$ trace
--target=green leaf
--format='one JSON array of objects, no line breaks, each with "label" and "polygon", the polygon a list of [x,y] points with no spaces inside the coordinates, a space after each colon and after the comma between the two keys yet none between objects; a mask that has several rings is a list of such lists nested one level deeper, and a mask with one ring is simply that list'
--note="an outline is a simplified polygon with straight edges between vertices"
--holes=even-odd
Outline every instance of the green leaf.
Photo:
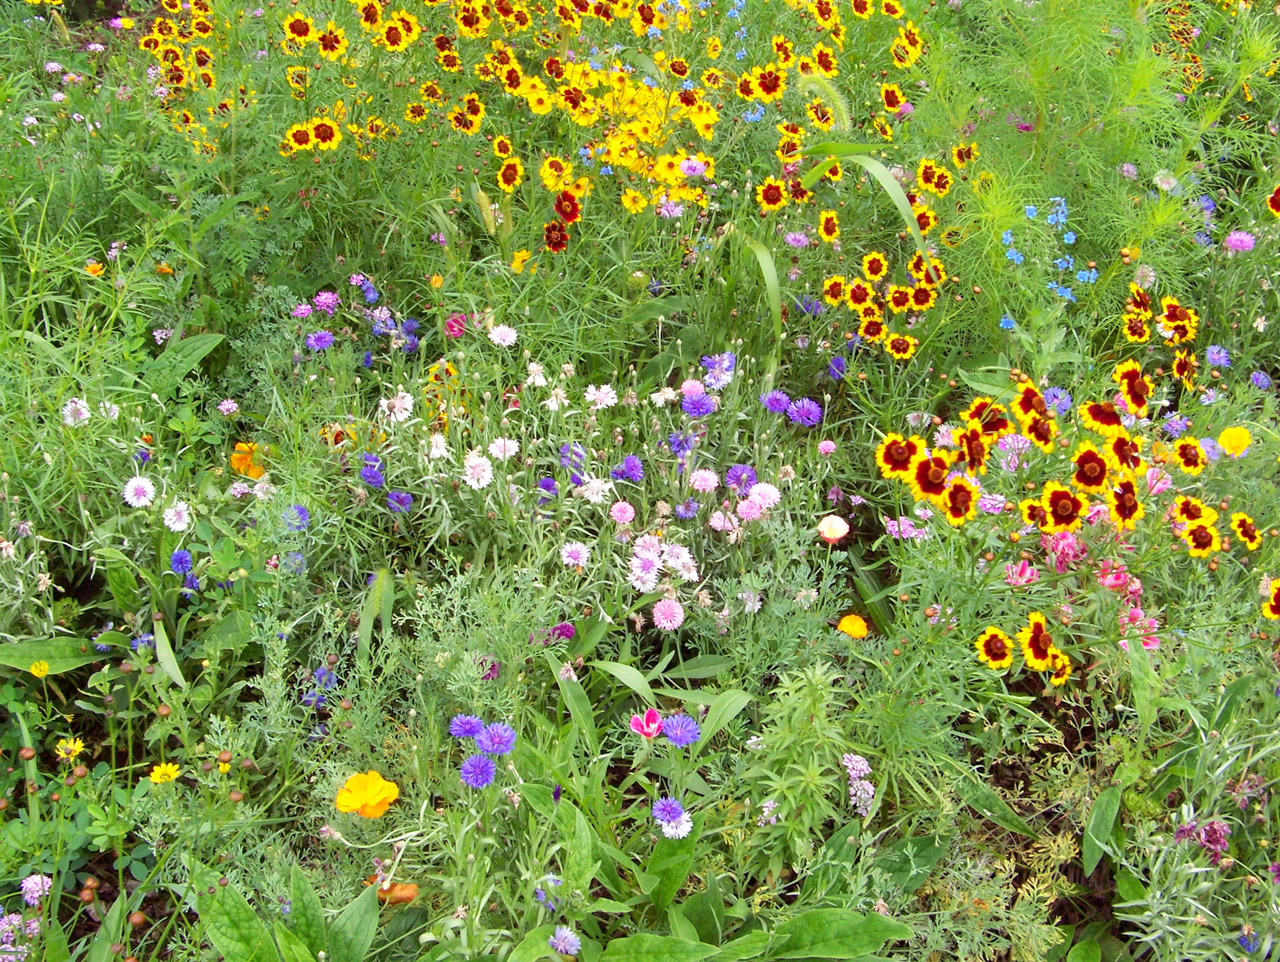
[{"label": "green leaf", "polygon": [[754,254],[759,264],[765,288],[766,297],[773,320],[774,332],[774,343],[771,353],[770,373],[775,369],[780,357],[782,336],[781,291],[774,259],[770,251],[759,241],[747,238],[746,245]]},{"label": "green leaf", "polygon": [[717,947],[674,937],[649,934],[641,934],[614,940],[609,943],[599,962],[695,962],[716,955],[720,951]]},{"label": "green leaf", "polygon": [[880,868],[905,892],[910,893],[916,891],[930,875],[937,863],[948,850],[950,843],[950,838],[922,836],[901,839],[881,849],[875,860],[875,865]]},{"label": "green leaf", "polygon": [[679,906],[671,905],[668,908],[668,918],[669,926],[673,935],[684,940],[697,943],[701,941],[697,928],[689,920],[684,914]]},{"label": "green leaf", "polygon": [[1028,824],[1009,807],[991,787],[977,780],[973,772],[950,759],[945,759],[962,774],[956,789],[965,803],[993,822],[1010,831],[1033,838],[1035,834]]},{"label": "green leaf", "polygon": [[392,576],[388,568],[382,568],[376,573],[367,593],[361,612],[358,629],[357,661],[362,670],[368,671],[371,659],[371,642],[374,620],[380,616],[384,638],[391,632],[391,616],[394,599],[394,586]]},{"label": "green leaf", "polygon": [[655,705],[655,697],[649,683],[639,671],[633,667],[615,662],[594,661],[587,664],[593,667],[600,668],[613,676],[637,693],[646,704],[650,706]]},{"label": "green leaf", "polygon": [[329,959],[333,962],[364,962],[370,946],[376,933],[378,922],[378,904],[376,898],[376,886],[370,885],[365,890],[343,909],[330,928],[328,937],[329,947]]},{"label": "green leaf", "polygon": [[777,949],[789,942],[790,936],[780,936],[776,933],[769,933],[762,930],[756,930],[733,940],[722,947],[720,954],[716,956],[715,962],[734,962],[756,958],[764,954],[772,948]]},{"label": "green leaf", "polygon": [[753,700],[751,696],[741,690],[728,689],[718,693],[709,707],[705,721],[701,728],[700,740],[695,744],[692,754],[696,756],[725,726]]},{"label": "green leaf", "polygon": [[645,891],[659,912],[663,912],[679,890],[686,882],[693,863],[696,839],[699,833],[701,818],[695,818],[693,830],[684,839],[659,838],[644,872],[651,884]]},{"label": "green leaf", "polygon": [[208,656],[224,650],[238,653],[251,641],[252,617],[246,610],[234,610],[204,632],[200,639],[203,650]]},{"label": "green leaf", "polygon": [[137,578],[129,567],[117,563],[105,565],[105,574],[108,588],[117,606],[124,612],[136,612],[141,605],[141,600],[138,590]]},{"label": "green leaf", "polygon": [[1086,942],[1081,942],[1072,947],[1066,958],[1066,962],[1101,962],[1102,953],[1101,946],[1095,941],[1091,940]]},{"label": "green leaf", "polygon": [[49,674],[53,675],[66,672],[103,658],[102,654],[96,652],[87,641],[77,638],[57,638],[59,639],[32,640],[6,644],[0,643],[0,666],[16,669],[24,672],[28,671],[33,663],[40,661],[47,662]]},{"label": "green leaf", "polygon": [[865,915],[842,909],[815,909],[806,912],[778,926],[777,933],[791,937],[783,952],[772,956],[777,959],[816,959],[850,960],[879,949],[886,941],[910,938],[912,931],[906,925],[876,913]]},{"label": "green leaf", "polygon": [[308,879],[299,866],[295,865],[291,868],[290,883],[291,911],[289,916],[292,932],[302,940],[312,954],[317,955],[328,950],[328,942],[323,917],[323,910],[319,899]]},{"label": "green leaf", "polygon": [[1122,793],[1120,787],[1112,786],[1102,792],[1093,804],[1085,830],[1082,847],[1083,867],[1086,876],[1092,875],[1106,849],[1107,839],[1110,835],[1121,805]]},{"label": "green leaf", "polygon": [[112,945],[121,940],[126,911],[127,898],[121,894],[113,903],[88,948],[85,962],[112,962],[116,957],[111,950]]},{"label": "green leaf", "polygon": [[724,903],[715,872],[710,870],[706,877],[706,889],[691,896],[685,900],[681,907],[685,916],[694,926],[698,934],[698,941],[719,944],[723,936],[724,924]]},{"label": "green leaf", "polygon": [[548,940],[554,934],[555,926],[549,924],[534,929],[527,933],[524,938],[508,957],[506,962],[535,962],[553,955]]},{"label": "green leaf", "polygon": [[280,921],[276,920],[273,924],[272,935],[274,939],[276,950],[282,962],[315,962],[316,956],[303,941],[292,932]]},{"label": "green leaf", "polygon": [[214,895],[207,894],[207,889],[197,899],[197,906],[201,920],[205,926],[205,934],[218,952],[224,956],[227,962],[252,962],[256,959],[266,959],[275,954],[262,952],[271,945],[268,934],[259,918],[240,892],[230,885],[216,885]]},{"label": "green leaf", "polygon": [[151,391],[167,390],[187,375],[212,351],[224,340],[223,334],[203,333],[180,339],[170,339],[168,348],[145,366],[142,372],[142,380]]},{"label": "green leaf", "polygon": [[1141,881],[1127,869],[1122,869],[1115,875],[1115,887],[1121,902],[1141,902],[1147,899],[1148,893]]},{"label": "green leaf", "polygon": [[187,689],[187,682],[183,676],[162,621],[154,621],[153,626],[153,631],[157,661],[162,669],[181,689]]},{"label": "green leaf", "polygon": [[560,665],[551,654],[547,652],[547,659],[553,674],[557,679],[561,692],[574,723],[585,738],[591,750],[592,758],[600,754],[599,737],[595,726],[593,709],[580,682],[558,677]]}]

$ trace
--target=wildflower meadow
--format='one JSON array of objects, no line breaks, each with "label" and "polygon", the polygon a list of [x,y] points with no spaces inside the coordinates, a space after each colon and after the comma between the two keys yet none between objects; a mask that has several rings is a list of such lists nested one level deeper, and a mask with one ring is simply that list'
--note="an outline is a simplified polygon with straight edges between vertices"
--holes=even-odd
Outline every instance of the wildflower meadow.
[{"label": "wildflower meadow", "polygon": [[938,962],[1260,962],[1280,954],[1280,8],[1256,0],[304,0],[6,0],[0,6],[0,627],[0,962],[443,962],[828,960]]}]

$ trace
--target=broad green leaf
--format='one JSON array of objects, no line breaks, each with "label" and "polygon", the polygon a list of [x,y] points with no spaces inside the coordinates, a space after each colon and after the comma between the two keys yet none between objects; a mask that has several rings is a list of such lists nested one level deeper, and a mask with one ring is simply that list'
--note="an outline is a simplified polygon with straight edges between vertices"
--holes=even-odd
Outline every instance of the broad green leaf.
[{"label": "broad green leaf", "polygon": [[137,578],[129,567],[117,563],[105,564],[105,573],[108,589],[115,603],[120,610],[126,612],[136,612],[141,605],[141,600],[138,590]]},{"label": "broad green leaf", "polygon": [[376,886],[370,885],[345,907],[329,929],[329,959],[333,962],[364,962],[377,930],[378,920],[378,905],[376,897]]},{"label": "broad green leaf", "polygon": [[736,689],[728,689],[717,694],[709,707],[705,721],[702,726],[699,740],[693,748],[693,754],[697,755],[723,728],[753,700],[751,695]]},{"label": "broad green leaf", "polygon": [[671,933],[678,938],[697,943],[701,941],[697,928],[692,924],[679,907],[671,904],[668,908],[668,920]]},{"label": "broad green leaf", "polygon": [[715,872],[710,870],[706,877],[706,889],[691,896],[684,901],[681,907],[685,917],[695,926],[699,941],[718,945],[722,940],[724,925],[724,902]]},{"label": "broad green leaf", "polygon": [[1029,837],[1034,837],[1034,833],[1030,826],[1007,805],[994,790],[984,783],[978,781],[972,771],[951,760],[951,764],[962,774],[956,789],[965,803],[993,822],[1008,830]]},{"label": "broad green leaf", "polygon": [[245,610],[235,610],[225,616],[203,633],[199,640],[205,653],[211,655],[224,650],[238,652],[244,648],[251,639],[252,625],[252,616]]},{"label": "broad green leaf", "polygon": [[775,369],[780,357],[782,337],[781,291],[774,259],[770,251],[759,241],[749,238],[745,244],[754,254],[759,264],[774,328],[774,342],[771,351],[770,374]]},{"label": "broad green leaf", "polygon": [[35,662],[46,662],[51,675],[66,672],[104,658],[89,642],[78,638],[60,638],[44,640],[32,640],[6,644],[0,643],[0,666],[16,669],[26,673]]},{"label": "broad green leaf", "polygon": [[1066,958],[1066,962],[1101,962],[1102,955],[1101,946],[1095,941],[1091,940],[1086,942],[1080,942],[1072,947]]},{"label": "broad green leaf", "polygon": [[527,933],[522,941],[516,947],[507,958],[507,962],[534,962],[554,956],[554,951],[550,948],[548,940],[554,934],[555,926],[549,924],[534,929]]},{"label": "broad green leaf", "polygon": [[148,363],[142,372],[142,381],[151,391],[165,390],[185,377],[212,351],[224,340],[223,334],[203,333],[181,339],[171,339],[167,349]]},{"label": "broad green leaf", "polygon": [[1115,875],[1115,884],[1116,892],[1122,902],[1140,902],[1146,900],[1148,896],[1146,888],[1139,879],[1126,869],[1122,869]]},{"label": "broad green leaf", "polygon": [[695,842],[699,832],[701,820],[698,816],[694,818],[694,827],[684,839],[660,838],[654,847],[653,852],[645,868],[645,874],[657,881],[646,891],[658,912],[663,912],[679,890],[686,882],[692,866],[695,850]]},{"label": "broad green leaf", "polygon": [[109,910],[88,948],[85,962],[112,962],[116,957],[111,951],[111,946],[121,940],[126,911],[127,899],[124,895],[118,897]]},{"label": "broad green leaf", "polygon": [[276,949],[282,962],[315,962],[316,956],[301,939],[287,928],[279,919],[273,923],[272,933]]},{"label": "broad green leaf", "polygon": [[187,684],[176,658],[162,621],[154,621],[153,630],[157,661],[164,672],[182,689],[187,689]]},{"label": "broad green leaf", "polygon": [[394,598],[394,586],[392,576],[388,568],[382,568],[376,573],[367,593],[361,612],[358,628],[357,649],[357,661],[362,670],[366,670],[370,667],[372,630],[375,618],[381,618],[384,638],[391,631],[391,615]]},{"label": "broad green leaf", "polygon": [[239,891],[229,885],[217,885],[212,896],[205,891],[196,898],[200,919],[204,923],[206,935],[217,951],[225,957],[226,962],[264,962],[274,954],[268,934],[260,919]]},{"label": "broad green leaf", "polygon": [[67,962],[70,958],[70,950],[66,935],[62,927],[55,919],[47,924],[44,933],[43,962]]},{"label": "broad green leaf", "polygon": [[1120,787],[1112,786],[1102,792],[1093,804],[1085,830],[1082,847],[1083,866],[1086,876],[1091,876],[1106,850],[1107,839],[1110,835],[1121,805],[1122,793]]},{"label": "broad green leaf", "polygon": [[842,909],[816,909],[807,911],[777,927],[778,934],[788,936],[789,940],[781,953],[773,954],[775,959],[815,959],[850,960],[877,950],[887,941],[910,938],[912,931],[906,925],[876,913],[865,915]]},{"label": "broad green leaf", "polygon": [[715,958],[715,962],[738,962],[760,957],[771,949],[779,949],[789,942],[791,937],[757,930],[733,940],[723,946],[720,952]]},{"label": "broad green leaf", "polygon": [[601,669],[612,675],[639,695],[646,705],[651,706],[655,704],[655,697],[649,683],[639,671],[633,667],[615,662],[599,661],[591,661],[589,666]]},{"label": "broad green leaf", "polygon": [[718,954],[720,950],[715,946],[673,937],[648,934],[641,934],[610,941],[599,962],[695,962]]},{"label": "broad green leaf", "polygon": [[585,693],[580,682],[559,677],[559,664],[549,652],[546,657],[553,674],[557,678],[560,689],[573,721],[587,741],[593,757],[598,755],[600,751],[599,739],[590,702]]},{"label": "broad green leaf", "polygon": [[882,868],[898,886],[908,893],[916,891],[930,875],[937,863],[946,852],[950,844],[950,838],[924,836],[901,839],[881,849],[875,860],[876,867]]},{"label": "broad green leaf", "polygon": [[321,903],[310,882],[300,868],[296,865],[291,868],[290,883],[291,909],[289,918],[292,931],[307,947],[315,955],[327,950],[328,944]]}]

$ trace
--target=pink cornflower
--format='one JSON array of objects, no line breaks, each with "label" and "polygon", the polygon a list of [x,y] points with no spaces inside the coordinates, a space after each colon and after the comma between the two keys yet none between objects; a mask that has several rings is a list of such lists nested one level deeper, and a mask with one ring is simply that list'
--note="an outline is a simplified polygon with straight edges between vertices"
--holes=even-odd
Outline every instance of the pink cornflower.
[{"label": "pink cornflower", "polygon": [[716,511],[710,517],[708,523],[713,530],[720,532],[727,532],[735,530],[738,526],[737,522],[733,515],[725,511]]},{"label": "pink cornflower", "polygon": [[696,492],[705,494],[715,491],[718,486],[718,478],[716,473],[709,469],[701,468],[692,472],[690,476],[690,486]]},{"label": "pink cornflower", "polygon": [[662,599],[655,604],[652,613],[654,625],[662,631],[672,631],[678,629],[683,623],[685,616],[684,609],[678,601],[671,599]]},{"label": "pink cornflower", "polygon": [[1229,233],[1223,241],[1224,250],[1230,255],[1252,251],[1255,245],[1255,238],[1250,232],[1237,230]]},{"label": "pink cornflower", "polygon": [[624,525],[630,524],[634,520],[636,512],[634,508],[629,502],[622,500],[614,503],[611,507],[610,512],[610,516],[617,524]]},{"label": "pink cornflower", "polygon": [[829,456],[835,452],[836,448],[836,443],[833,441],[825,439],[819,442],[818,447],[819,454],[825,457]]},{"label": "pink cornflower", "polygon": [[700,395],[706,393],[705,386],[702,381],[695,379],[685,379],[680,386],[680,393],[684,396]]},{"label": "pink cornflower", "polygon": [[751,488],[750,500],[757,502],[764,511],[768,511],[781,502],[781,493],[775,485],[765,482],[759,482]]},{"label": "pink cornflower", "polygon": [[745,499],[747,500],[740,501],[736,507],[736,513],[742,520],[747,522],[758,520],[764,513],[763,509],[759,503],[752,498]]}]

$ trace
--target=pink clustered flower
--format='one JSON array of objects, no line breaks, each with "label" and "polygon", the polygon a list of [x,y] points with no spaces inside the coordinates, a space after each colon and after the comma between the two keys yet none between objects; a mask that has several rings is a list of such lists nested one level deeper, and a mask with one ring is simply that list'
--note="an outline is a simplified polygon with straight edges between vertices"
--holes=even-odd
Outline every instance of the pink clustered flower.
[{"label": "pink clustered flower", "polygon": [[836,449],[836,442],[829,440],[821,440],[818,445],[818,453],[822,456],[827,457],[834,453]]},{"label": "pink clustered flower", "polygon": [[1158,620],[1145,614],[1142,608],[1134,606],[1119,614],[1118,620],[1122,636],[1119,644],[1124,650],[1129,651],[1128,638],[1131,632],[1141,636],[1143,648],[1148,650],[1158,648],[1160,643],[1155,633],[1159,627]]},{"label": "pink clustered flower", "polygon": [[663,599],[655,604],[652,613],[654,625],[662,631],[674,631],[682,625],[685,617],[684,609],[678,601],[671,599]]},{"label": "pink clustered flower", "polygon": [[1058,532],[1053,534],[1046,534],[1041,536],[1041,549],[1052,554],[1057,574],[1064,574],[1077,562],[1082,560],[1087,556],[1088,550],[1084,542],[1072,532]]},{"label": "pink clustered flower", "polygon": [[1005,567],[1005,582],[1012,587],[1024,587],[1038,581],[1040,576],[1038,569],[1025,560],[1021,560],[1016,565],[1008,563]]},{"label": "pink clustered flower", "polygon": [[614,522],[620,525],[629,525],[634,519],[636,514],[635,509],[629,502],[622,500],[614,503],[610,509],[610,516]]},{"label": "pink clustered flower", "polygon": [[859,816],[864,817],[868,815],[875,796],[875,787],[866,777],[873,773],[869,762],[861,755],[849,753],[842,756],[842,762],[847,772],[850,802]]},{"label": "pink clustered flower", "polygon": [[463,313],[453,313],[445,320],[445,331],[448,336],[452,338],[458,338],[465,332],[468,315]]},{"label": "pink clustered flower", "polygon": [[928,539],[928,531],[922,528],[917,528],[913,520],[905,516],[897,519],[891,519],[886,516],[882,519],[889,537],[902,539],[923,540]]}]

